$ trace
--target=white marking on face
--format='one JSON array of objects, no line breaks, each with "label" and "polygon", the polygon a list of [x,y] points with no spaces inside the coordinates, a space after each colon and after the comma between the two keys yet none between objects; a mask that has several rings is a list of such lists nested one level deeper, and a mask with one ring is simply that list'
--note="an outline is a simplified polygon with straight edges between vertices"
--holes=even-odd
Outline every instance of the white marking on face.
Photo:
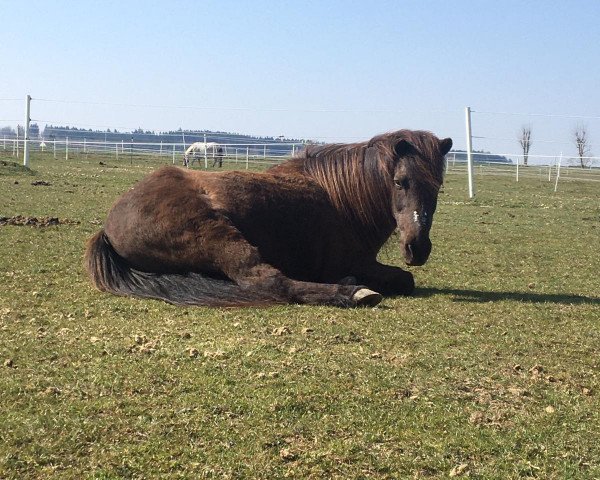
[{"label": "white marking on face", "polygon": [[413,211],[413,221],[423,227],[427,227],[429,220],[427,211],[424,211],[420,216],[417,210]]}]

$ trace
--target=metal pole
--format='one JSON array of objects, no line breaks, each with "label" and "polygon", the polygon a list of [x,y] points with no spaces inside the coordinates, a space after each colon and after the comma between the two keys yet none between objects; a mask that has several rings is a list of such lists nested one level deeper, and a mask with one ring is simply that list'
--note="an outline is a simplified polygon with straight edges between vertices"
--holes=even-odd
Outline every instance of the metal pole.
[{"label": "metal pole", "polygon": [[26,99],[26,116],[25,123],[24,146],[24,159],[23,164],[25,167],[29,167],[29,139],[30,117],[30,108],[31,96],[27,94]]},{"label": "metal pole", "polygon": [[66,137],[65,146],[66,144],[65,160],[68,160],[69,146],[69,139],[70,138]]},{"label": "metal pole", "polygon": [[17,125],[16,140],[16,153],[17,161],[20,153],[20,149],[19,130],[19,125]]},{"label": "metal pole", "polygon": [[466,123],[466,134],[467,152],[468,174],[468,180],[469,198],[473,198],[475,193],[474,189],[473,178],[473,170],[472,147],[472,141],[471,118],[471,111],[470,107],[465,107]]},{"label": "metal pole", "polygon": [[246,169],[250,168],[249,167],[249,147],[247,147],[246,152]]},{"label": "metal pole", "polygon": [[516,164],[516,182],[520,181],[519,180],[519,158],[517,155]]},{"label": "metal pole", "polygon": [[57,158],[56,153],[56,137],[53,141],[53,156],[55,160]]},{"label": "metal pole", "polygon": [[172,163],[174,166],[175,162],[175,144],[173,144],[172,147]]},{"label": "metal pole", "polygon": [[117,160],[118,162],[118,157],[119,153],[118,148],[118,143],[115,143],[116,161]]},{"label": "metal pole", "polygon": [[563,155],[561,151],[560,156],[558,162],[557,169],[554,192],[555,191],[556,192],[557,191],[558,183],[560,175],[560,171],[562,159],[562,157]]},{"label": "metal pole", "polygon": [[204,155],[205,169],[209,168],[208,167],[207,152],[207,142],[206,133],[204,133]]}]

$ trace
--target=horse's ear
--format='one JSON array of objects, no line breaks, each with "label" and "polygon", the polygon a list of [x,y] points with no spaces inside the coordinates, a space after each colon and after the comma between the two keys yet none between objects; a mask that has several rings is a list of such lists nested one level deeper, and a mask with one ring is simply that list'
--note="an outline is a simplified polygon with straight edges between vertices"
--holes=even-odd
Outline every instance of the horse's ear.
[{"label": "horse's ear", "polygon": [[439,143],[440,152],[442,156],[447,154],[450,150],[452,147],[453,143],[451,138],[446,138],[442,140]]},{"label": "horse's ear", "polygon": [[404,156],[411,150],[412,146],[409,142],[403,139],[398,141],[394,147],[394,153],[396,158],[399,158]]}]

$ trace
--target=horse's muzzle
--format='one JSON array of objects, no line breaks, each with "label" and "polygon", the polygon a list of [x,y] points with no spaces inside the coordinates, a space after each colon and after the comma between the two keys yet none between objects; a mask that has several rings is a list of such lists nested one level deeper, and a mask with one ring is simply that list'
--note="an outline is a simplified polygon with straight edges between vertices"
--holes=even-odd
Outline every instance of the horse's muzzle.
[{"label": "horse's muzzle", "polygon": [[404,255],[406,264],[410,266],[420,266],[426,263],[428,259],[431,252],[432,246],[431,242],[428,238],[424,240],[419,242],[407,242],[404,246]]}]

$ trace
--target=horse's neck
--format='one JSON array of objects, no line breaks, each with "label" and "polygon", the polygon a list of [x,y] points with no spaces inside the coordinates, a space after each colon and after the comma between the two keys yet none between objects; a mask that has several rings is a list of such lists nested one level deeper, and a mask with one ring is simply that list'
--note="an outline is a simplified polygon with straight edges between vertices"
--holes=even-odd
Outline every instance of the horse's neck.
[{"label": "horse's neck", "polygon": [[[320,185],[330,197],[337,196],[338,202],[332,199],[332,204],[341,215],[345,218],[348,225],[354,230],[357,237],[361,239],[367,250],[377,252],[395,230],[395,223],[391,211],[391,199],[380,197],[378,206],[367,194],[364,205],[357,205],[350,195],[336,195],[328,191],[325,185],[306,172],[304,158],[293,158],[268,170],[271,174],[285,176],[300,176],[310,179]],[[357,181],[356,185],[345,185],[348,189],[353,190],[362,189]]]}]

